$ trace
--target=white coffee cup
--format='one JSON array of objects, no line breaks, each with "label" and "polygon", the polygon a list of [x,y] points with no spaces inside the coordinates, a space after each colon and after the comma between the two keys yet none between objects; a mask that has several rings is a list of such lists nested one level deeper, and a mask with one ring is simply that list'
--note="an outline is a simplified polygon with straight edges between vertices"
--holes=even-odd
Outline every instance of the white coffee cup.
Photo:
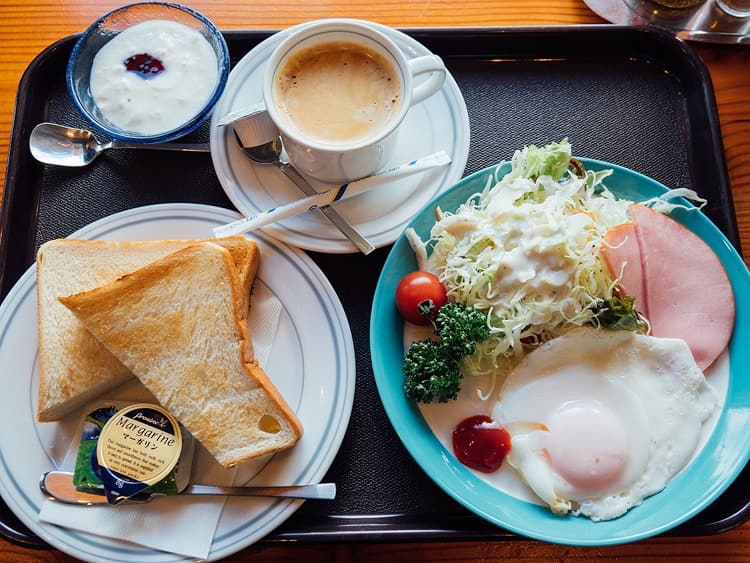
[{"label": "white coffee cup", "polygon": [[[329,19],[312,22],[295,29],[278,45],[269,58],[263,80],[264,103],[269,116],[279,129],[289,161],[300,171],[323,182],[340,183],[359,179],[382,169],[391,157],[398,132],[410,107],[433,95],[441,88],[447,73],[444,63],[438,56],[430,55],[408,59],[395,43],[382,32],[366,22],[346,19]],[[346,125],[351,122],[343,108],[354,108],[361,94],[365,92],[378,102],[365,104],[353,114],[357,120],[356,134],[351,134]],[[350,87],[350,75],[337,72],[336,62],[356,67],[355,84],[366,84],[367,88]],[[382,93],[392,94],[387,88],[394,78],[400,93],[391,100],[377,99]],[[431,73],[427,79],[415,85],[415,77]],[[377,73],[364,59],[375,62]],[[379,80],[381,75],[391,76],[391,80]],[[341,125],[340,130],[333,127],[337,122]],[[322,118],[313,122],[310,116]],[[300,76],[290,72],[295,68]],[[347,87],[333,87],[334,83]]]}]

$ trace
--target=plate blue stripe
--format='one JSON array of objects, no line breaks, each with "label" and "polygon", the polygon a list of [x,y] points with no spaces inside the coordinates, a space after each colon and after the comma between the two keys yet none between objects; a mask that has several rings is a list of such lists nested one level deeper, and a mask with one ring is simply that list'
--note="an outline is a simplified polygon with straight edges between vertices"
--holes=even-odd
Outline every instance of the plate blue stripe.
[{"label": "plate blue stripe", "polygon": [[[293,269],[295,277],[313,291],[315,305],[322,311],[321,328],[330,332],[333,349],[332,368],[332,408],[324,424],[316,451],[297,472],[296,481],[303,482],[320,479],[328,468],[343,437],[350,416],[355,380],[355,367],[353,345],[347,320],[340,303],[325,276],[307,256],[263,235],[256,235],[267,253],[271,252]],[[191,560],[179,556],[137,547],[129,548],[116,545],[102,538],[40,523],[36,520],[43,497],[34,498],[31,492],[25,490],[12,473],[6,458],[9,453],[3,449],[0,453],[0,466],[4,476],[2,487],[10,487],[13,494],[21,498],[23,505],[13,506],[12,498],[5,498],[27,525],[40,536],[74,555],[92,560],[169,562]],[[91,224],[74,234],[78,238],[104,238],[113,236],[123,227],[142,229],[150,222],[166,220],[207,222],[206,233],[217,224],[235,219],[238,214],[225,209],[193,204],[165,204],[145,207],[121,213]],[[210,558],[224,557],[252,542],[254,530],[277,526],[301,505],[301,501],[279,500],[233,529],[215,537]],[[0,307],[0,349],[16,321],[18,312],[28,301],[36,288],[33,265],[22,277]],[[302,354],[302,386],[300,401],[304,400],[306,390],[304,337],[296,320],[294,311],[287,311]],[[42,440],[34,426],[35,446],[44,451]],[[30,405],[32,420],[35,415],[35,405]],[[35,359],[38,350],[34,347]]]}]

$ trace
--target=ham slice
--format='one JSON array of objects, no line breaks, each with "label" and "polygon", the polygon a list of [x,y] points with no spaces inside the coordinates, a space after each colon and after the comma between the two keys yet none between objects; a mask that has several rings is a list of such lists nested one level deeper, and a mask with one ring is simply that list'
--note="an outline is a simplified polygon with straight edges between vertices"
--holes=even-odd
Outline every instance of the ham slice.
[{"label": "ham slice", "polygon": [[605,237],[605,244],[601,249],[601,254],[609,270],[613,277],[619,278],[621,287],[626,293],[634,298],[634,308],[645,316],[645,294],[643,272],[641,261],[641,255],[637,239],[636,229],[634,223],[625,223],[609,230]]},{"label": "ham slice", "polygon": [[606,239],[610,246],[603,250],[603,256],[613,276],[619,276],[622,269],[621,286],[626,293],[635,296],[635,307],[649,319],[652,336],[682,339],[688,344],[699,367],[704,370],[713,363],[729,342],[734,327],[735,305],[731,283],[718,257],[706,243],[691,231],[670,217],[641,205],[632,205],[630,209],[633,220],[632,226],[622,226],[612,230]]}]

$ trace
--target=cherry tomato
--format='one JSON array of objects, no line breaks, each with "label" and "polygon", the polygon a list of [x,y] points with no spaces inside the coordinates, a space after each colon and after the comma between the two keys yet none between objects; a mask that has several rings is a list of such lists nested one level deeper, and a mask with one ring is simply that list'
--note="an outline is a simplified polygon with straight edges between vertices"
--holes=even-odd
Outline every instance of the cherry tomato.
[{"label": "cherry tomato", "polygon": [[416,271],[408,274],[399,282],[396,291],[396,306],[399,312],[404,319],[414,324],[425,325],[429,324],[430,320],[428,316],[420,314],[418,309],[421,302],[428,300],[433,301],[433,319],[439,308],[443,306],[447,300],[445,287],[434,274],[424,271]]}]

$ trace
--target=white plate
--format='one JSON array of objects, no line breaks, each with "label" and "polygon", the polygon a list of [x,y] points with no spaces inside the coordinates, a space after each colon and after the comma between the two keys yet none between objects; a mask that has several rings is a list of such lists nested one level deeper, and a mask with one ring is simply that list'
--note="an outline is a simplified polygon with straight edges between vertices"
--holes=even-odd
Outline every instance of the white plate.
[{"label": "white plate", "polygon": [[[272,456],[256,476],[266,483],[317,483],[323,478],[338,450],[349,421],[353,399],[356,369],[352,336],[343,308],[327,279],[307,255],[270,238],[255,235],[262,257],[256,283],[264,283],[284,305],[273,349],[265,368],[304,424],[304,436],[292,450]],[[112,539],[90,535],[40,522],[37,517],[44,498],[37,485],[41,473],[57,467],[64,457],[71,434],[65,424],[36,422],[36,394],[38,375],[36,268],[32,265],[18,281],[0,306],[0,410],[5,424],[0,425],[0,494],[19,519],[46,542],[73,556],[90,561],[170,562],[191,560],[172,554],[155,551]],[[72,234],[71,238],[122,240],[211,237],[211,228],[238,218],[234,211],[197,204],[166,204],[136,208],[104,218]],[[209,560],[223,558],[257,541],[275,529],[301,506],[302,501],[229,498],[224,506],[211,549]],[[65,420],[83,416],[81,412]]]},{"label": "white plate", "polygon": [[[387,167],[400,164],[440,150],[445,150],[453,160],[450,165],[437,171],[424,173],[390,182],[373,191],[336,204],[337,211],[351,223],[378,248],[393,243],[417,211],[435,196],[452,185],[462,177],[469,152],[469,120],[464,100],[454,78],[449,73],[442,89],[434,95],[410,109],[399,133],[395,152]],[[262,79],[266,61],[276,46],[291,30],[285,30],[274,35],[259,44],[240,60],[230,74],[226,88],[213,113],[210,134],[211,155],[218,178],[229,198],[240,212],[247,216],[302,197],[300,190],[272,166],[256,164],[242,153],[230,127],[217,128],[217,122],[227,114],[262,102]],[[318,213],[306,213],[264,228],[269,234],[291,245],[309,250],[330,253],[348,253],[357,251],[356,247]],[[372,26],[384,32],[411,58],[431,54],[426,48],[414,39],[394,29],[368,22]],[[311,179],[312,185],[321,190],[329,186]]]}]

